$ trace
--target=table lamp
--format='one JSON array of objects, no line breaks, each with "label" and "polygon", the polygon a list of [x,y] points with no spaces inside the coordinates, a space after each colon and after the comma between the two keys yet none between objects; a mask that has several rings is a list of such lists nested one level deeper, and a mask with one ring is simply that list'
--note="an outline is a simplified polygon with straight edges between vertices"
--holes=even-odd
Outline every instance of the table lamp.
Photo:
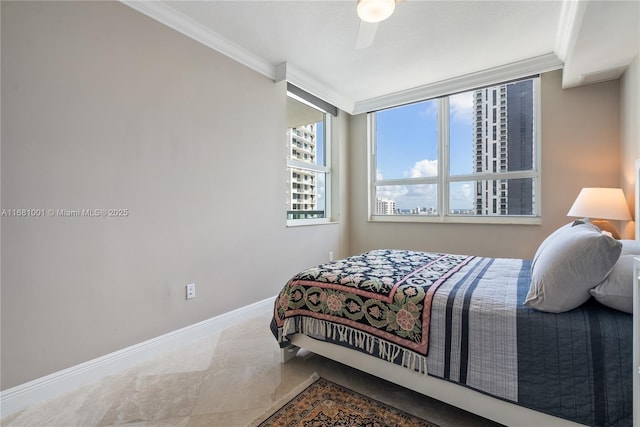
[{"label": "table lamp", "polygon": [[597,188],[583,188],[576,199],[568,213],[567,216],[582,217],[587,217],[591,219],[591,223],[597,226],[602,230],[610,233],[616,240],[621,238],[613,226],[608,220],[632,220],[624,194],[621,188]]}]

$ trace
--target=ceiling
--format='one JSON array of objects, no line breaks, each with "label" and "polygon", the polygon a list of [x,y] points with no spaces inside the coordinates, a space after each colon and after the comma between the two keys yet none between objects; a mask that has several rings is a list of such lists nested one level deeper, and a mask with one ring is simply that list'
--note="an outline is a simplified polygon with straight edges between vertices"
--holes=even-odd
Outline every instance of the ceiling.
[{"label": "ceiling", "polygon": [[497,83],[491,79],[515,78],[564,67],[562,86],[566,87],[618,78],[638,53],[640,41],[640,1],[587,1],[547,0],[536,1],[444,0],[407,0],[399,2],[392,16],[379,24],[372,46],[356,50],[355,43],[360,22],[356,14],[356,0],[232,1],[122,1],[126,4],[275,80],[287,80],[351,113],[358,113],[444,93],[448,90],[471,89],[473,85]]}]

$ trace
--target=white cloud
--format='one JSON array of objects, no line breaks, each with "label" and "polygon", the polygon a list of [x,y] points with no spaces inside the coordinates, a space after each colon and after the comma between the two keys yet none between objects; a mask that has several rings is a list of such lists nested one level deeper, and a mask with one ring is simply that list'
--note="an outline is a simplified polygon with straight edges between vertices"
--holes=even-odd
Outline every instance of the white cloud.
[{"label": "white cloud", "polygon": [[376,197],[385,200],[394,200],[398,209],[408,209],[422,207],[436,207],[437,203],[437,196],[436,185],[428,184],[420,184],[416,185],[404,185],[384,186],[378,187]]},{"label": "white cloud", "polygon": [[421,200],[433,201],[435,202],[437,194],[435,184],[421,184],[408,187],[411,189],[406,193],[408,197]]},{"label": "white cloud", "polygon": [[468,182],[462,183],[455,183],[450,186],[450,192],[451,208],[458,209],[473,209],[474,195],[475,188],[473,184]]},{"label": "white cloud", "polygon": [[423,102],[423,107],[420,111],[419,109],[418,115],[422,117],[435,118],[437,118],[438,108],[437,103],[433,100],[429,100],[431,101],[427,101]]},{"label": "white cloud", "polygon": [[427,177],[432,177],[438,175],[438,160],[433,160],[425,159],[415,163],[411,170],[409,171],[408,176],[412,178]]},{"label": "white cloud", "polygon": [[[435,208],[437,204],[437,186],[433,184],[419,184],[415,185],[394,185],[378,187],[376,197],[387,200],[394,200],[398,209],[408,209],[422,207],[431,207]],[[437,176],[438,168],[438,160],[433,160],[425,159],[415,163],[410,171],[405,172],[405,176],[412,178]],[[377,170],[377,175],[380,180],[381,173]]]},{"label": "white cloud", "polygon": [[472,121],[473,103],[473,92],[465,92],[459,94],[453,95],[449,97],[449,102],[450,106],[451,114],[454,120],[463,121]]},{"label": "white cloud", "polygon": [[377,190],[377,195],[376,193],[377,198],[385,200],[393,200],[397,202],[407,195],[408,191],[407,186],[380,186]]},{"label": "white cloud", "polygon": [[[385,200],[394,200],[398,209],[410,209],[418,207],[436,208],[437,204],[437,185],[433,184],[419,184],[415,185],[396,185],[382,186],[378,187],[376,197]],[[475,185],[471,182],[463,182],[450,184],[450,207],[456,209],[472,209],[473,207],[475,192]],[[410,178],[429,177],[437,176],[438,168],[438,160],[433,160],[425,159],[415,163],[413,167],[409,171],[405,172],[405,176]],[[376,170],[376,174],[379,181],[383,178],[380,170]]]}]

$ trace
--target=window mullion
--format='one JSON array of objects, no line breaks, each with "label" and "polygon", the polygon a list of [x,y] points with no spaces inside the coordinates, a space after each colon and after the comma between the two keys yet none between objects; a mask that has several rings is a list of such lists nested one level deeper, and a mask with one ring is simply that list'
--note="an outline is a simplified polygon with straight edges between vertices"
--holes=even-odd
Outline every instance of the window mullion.
[{"label": "window mullion", "polygon": [[322,173],[330,173],[330,168],[325,166],[317,165],[305,162],[289,159],[288,158],[287,165],[289,167],[299,169],[312,171]]},{"label": "window mullion", "polygon": [[449,177],[449,116],[448,112],[449,102],[449,97],[443,97],[438,100],[438,133],[439,169],[439,173],[438,210],[440,218],[444,218],[449,213],[449,187],[448,183]]},{"label": "window mullion", "polygon": [[431,184],[439,184],[440,178],[436,176],[431,177],[413,178],[388,179],[375,181],[374,185],[377,186],[400,185],[408,185]]},{"label": "window mullion", "polygon": [[332,210],[333,198],[335,193],[333,190],[332,175],[331,168],[333,164],[332,151],[332,143],[327,144],[326,141],[334,142],[333,127],[332,129],[333,118],[328,115],[324,115],[324,123],[325,143],[323,147],[324,149],[325,169],[326,169],[324,177],[325,196],[324,200],[325,204],[324,208],[325,210],[325,218],[330,221],[331,221],[334,214]]},{"label": "window mullion", "polygon": [[368,196],[369,218],[377,213],[375,209],[376,194],[377,174],[376,167],[377,169],[377,141],[376,137],[377,133],[376,128],[376,113],[374,112],[367,115],[367,140],[370,141],[368,148],[370,151],[370,155],[368,156],[371,160],[369,167],[369,187]]},{"label": "window mullion", "polygon": [[512,171],[492,173],[480,173],[465,175],[448,176],[447,179],[448,182],[457,182],[473,181],[494,180],[516,179],[529,178],[535,178],[537,173],[533,170],[524,170],[522,171]]}]

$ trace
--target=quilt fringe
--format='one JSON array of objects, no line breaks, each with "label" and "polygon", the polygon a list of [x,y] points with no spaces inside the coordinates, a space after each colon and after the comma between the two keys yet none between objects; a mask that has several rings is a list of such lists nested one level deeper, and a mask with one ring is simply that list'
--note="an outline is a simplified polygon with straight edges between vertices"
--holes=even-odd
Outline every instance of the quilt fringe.
[{"label": "quilt fringe", "polygon": [[[356,348],[368,354],[417,372],[421,374],[427,374],[427,358],[423,355],[389,342],[363,331],[344,325],[337,324],[320,319],[297,316],[285,319],[282,328],[278,328],[278,341],[282,343],[287,342],[287,336],[297,333],[301,333],[316,339],[324,341],[328,339],[341,344]],[[403,357],[401,363],[396,362],[399,356]]]}]

